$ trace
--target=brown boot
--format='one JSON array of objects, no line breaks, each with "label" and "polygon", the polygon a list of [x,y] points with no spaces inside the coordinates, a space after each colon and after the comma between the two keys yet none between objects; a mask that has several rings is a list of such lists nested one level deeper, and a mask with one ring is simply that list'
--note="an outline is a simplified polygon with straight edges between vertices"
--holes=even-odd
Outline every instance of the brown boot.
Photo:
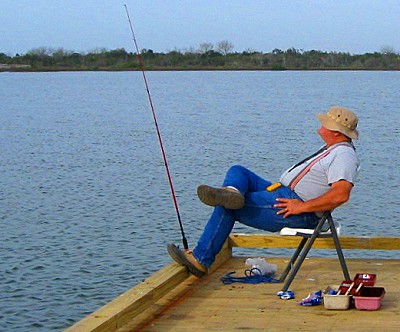
[{"label": "brown boot", "polygon": [[205,204],[211,206],[222,206],[228,209],[239,209],[243,207],[245,200],[242,194],[238,191],[232,188],[226,187],[220,188],[216,188],[206,185],[200,185],[197,190],[197,194],[200,200]]},{"label": "brown boot", "polygon": [[191,274],[195,275],[196,277],[201,278],[207,274],[207,268],[198,262],[196,258],[193,255],[192,251],[188,250],[180,250],[177,246],[173,244],[169,244],[167,247],[168,252],[172,259],[181,265],[185,266]]}]

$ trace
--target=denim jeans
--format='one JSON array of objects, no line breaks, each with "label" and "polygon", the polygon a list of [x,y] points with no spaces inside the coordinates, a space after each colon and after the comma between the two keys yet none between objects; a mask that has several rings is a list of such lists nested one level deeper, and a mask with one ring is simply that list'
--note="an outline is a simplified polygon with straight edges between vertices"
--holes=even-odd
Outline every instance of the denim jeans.
[{"label": "denim jeans", "polygon": [[296,193],[287,187],[283,186],[272,192],[265,191],[272,183],[263,179],[243,166],[236,165],[229,168],[222,186],[232,186],[238,189],[245,198],[245,204],[243,208],[232,210],[219,206],[215,207],[213,212],[193,252],[194,255],[199,262],[206,267],[210,267],[229,235],[236,221],[255,228],[272,232],[280,231],[283,227],[304,228],[313,228],[317,225],[318,217],[313,213],[306,213],[298,215],[292,215],[284,219],[282,214],[278,215],[279,209],[274,207],[277,198],[301,199]]}]

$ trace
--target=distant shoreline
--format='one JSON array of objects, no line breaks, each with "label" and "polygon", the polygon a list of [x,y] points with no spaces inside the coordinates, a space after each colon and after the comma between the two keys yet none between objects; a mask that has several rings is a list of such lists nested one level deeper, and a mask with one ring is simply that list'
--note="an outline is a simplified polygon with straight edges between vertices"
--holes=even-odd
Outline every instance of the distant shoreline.
[{"label": "distant shoreline", "polygon": [[275,49],[270,53],[264,53],[255,51],[238,53],[218,52],[211,50],[200,52],[187,52],[173,51],[166,53],[157,53],[150,50],[142,50],[140,54],[129,53],[124,49],[104,50],[100,52],[83,54],[70,52],[63,50],[49,50],[44,48],[31,51],[23,55],[9,56],[0,52],[0,71],[29,72],[76,71],[140,71],[142,63],[147,71],[280,71],[291,70],[302,71],[333,70],[337,71],[352,70],[383,71],[400,71],[400,54],[388,51],[381,53],[377,52],[358,55],[337,52],[305,51],[292,48],[285,51]]},{"label": "distant shoreline", "polygon": [[[209,68],[157,68],[145,69],[146,72],[167,72],[180,71],[178,72],[186,71],[190,72],[191,71],[269,71],[273,72],[282,71],[350,71],[400,71],[400,69],[377,69],[355,68],[327,68],[305,69],[282,69],[260,68],[219,68],[211,67]],[[0,72],[26,73],[45,72],[126,72],[141,71],[141,69],[133,68],[135,69],[117,69],[103,68],[93,69],[85,68],[77,69],[55,68],[32,69],[24,68],[25,69],[17,68],[0,68]]]}]

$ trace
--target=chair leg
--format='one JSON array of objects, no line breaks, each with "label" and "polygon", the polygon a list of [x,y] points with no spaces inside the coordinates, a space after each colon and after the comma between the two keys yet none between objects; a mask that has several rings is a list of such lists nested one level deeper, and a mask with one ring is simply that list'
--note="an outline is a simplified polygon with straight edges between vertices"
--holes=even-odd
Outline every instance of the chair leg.
[{"label": "chair leg", "polygon": [[315,240],[315,237],[314,239],[310,238],[307,244],[300,255],[296,262],[293,266],[286,280],[282,289],[282,291],[286,292],[289,288],[296,275],[307,255],[311,247]]},{"label": "chair leg", "polygon": [[282,291],[286,292],[289,288],[298,271],[306,257],[316,239],[320,233],[321,230],[324,223],[325,219],[321,219],[319,222],[312,235],[308,240],[307,243],[302,251],[299,256],[299,257],[294,265],[290,271],[289,275],[283,286]]},{"label": "chair leg", "polygon": [[299,244],[297,248],[282,274],[279,280],[282,282],[285,280],[290,270],[291,270],[297,259],[307,241],[307,238],[303,237]]},{"label": "chair leg", "polygon": [[330,227],[331,233],[335,246],[336,250],[341,266],[345,280],[350,280],[350,276],[348,270],[341,245],[338,236],[331,214],[327,211],[320,220],[317,225],[314,231],[310,237],[303,237],[299,245],[286,268],[285,269],[280,278],[281,282],[285,281],[282,291],[287,291],[301,266],[308,254],[312,246],[316,239],[320,234],[325,221],[327,220]]},{"label": "chair leg", "polygon": [[345,280],[350,280],[350,276],[349,274],[347,265],[344,256],[335,226],[333,220],[331,216],[329,216],[328,219],[329,224],[331,229],[332,235],[336,250],[340,263],[343,273]]}]

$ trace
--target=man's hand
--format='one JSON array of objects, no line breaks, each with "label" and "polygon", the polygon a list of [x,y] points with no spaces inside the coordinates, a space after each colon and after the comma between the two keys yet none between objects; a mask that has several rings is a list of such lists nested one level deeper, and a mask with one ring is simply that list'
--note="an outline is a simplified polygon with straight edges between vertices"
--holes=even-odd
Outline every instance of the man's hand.
[{"label": "man's hand", "polygon": [[287,216],[293,215],[300,214],[304,212],[302,208],[303,208],[304,202],[301,201],[297,199],[277,198],[276,201],[281,202],[276,204],[273,206],[282,209],[278,211],[277,214],[284,214],[284,218],[289,217]]},{"label": "man's hand", "polygon": [[293,215],[309,212],[325,211],[332,210],[344,203],[350,198],[350,193],[352,189],[353,185],[349,182],[345,180],[341,180],[336,182],[331,185],[331,190],[320,196],[314,199],[309,200],[304,202],[297,199],[278,198],[275,200],[281,203],[274,204],[274,207],[281,208],[276,214],[284,214],[284,218]]}]

